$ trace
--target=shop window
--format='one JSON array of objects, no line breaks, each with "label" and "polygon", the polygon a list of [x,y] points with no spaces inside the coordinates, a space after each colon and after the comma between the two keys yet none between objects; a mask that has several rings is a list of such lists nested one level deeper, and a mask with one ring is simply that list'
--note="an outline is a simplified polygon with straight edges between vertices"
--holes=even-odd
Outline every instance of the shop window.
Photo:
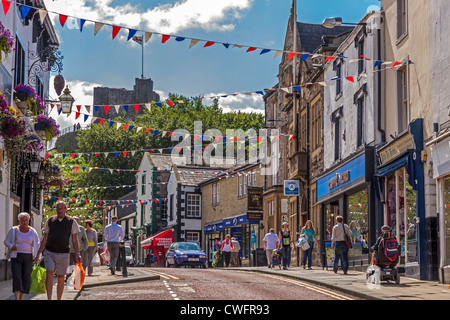
[{"label": "shop window", "polygon": [[367,191],[363,191],[347,197],[347,201],[349,209],[347,223],[350,228],[352,232],[352,238],[353,248],[351,254],[359,254],[368,253],[368,195]]},{"label": "shop window", "polygon": [[402,247],[400,264],[417,262],[417,235],[418,227],[416,224],[416,193],[408,183],[408,176],[405,169],[400,170],[386,177],[386,204],[385,223],[391,227],[392,232],[397,238]]},{"label": "shop window", "polygon": [[445,218],[444,225],[445,248],[445,265],[450,265],[450,177],[447,177],[444,182],[444,220]]}]

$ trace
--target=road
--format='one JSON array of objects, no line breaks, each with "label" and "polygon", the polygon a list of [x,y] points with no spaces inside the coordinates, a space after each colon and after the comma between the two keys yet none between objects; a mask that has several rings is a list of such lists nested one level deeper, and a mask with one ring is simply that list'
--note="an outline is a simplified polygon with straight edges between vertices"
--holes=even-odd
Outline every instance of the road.
[{"label": "road", "polygon": [[[156,274],[160,275],[160,280],[147,281],[136,283],[128,283],[89,288],[83,290],[77,300],[179,300],[183,301],[204,300],[225,300],[229,301],[250,300],[358,300],[358,298],[322,287],[288,277],[231,269],[200,269],[182,268],[178,269],[172,268],[151,268],[150,270]],[[129,268],[131,273],[133,268]]]}]

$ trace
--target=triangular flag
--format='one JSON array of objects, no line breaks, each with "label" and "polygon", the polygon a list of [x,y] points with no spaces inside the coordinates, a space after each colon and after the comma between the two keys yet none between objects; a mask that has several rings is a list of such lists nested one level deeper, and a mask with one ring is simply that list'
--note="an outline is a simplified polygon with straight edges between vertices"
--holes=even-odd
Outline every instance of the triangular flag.
[{"label": "triangular flag", "polygon": [[99,22],[95,22],[94,31],[94,37],[98,32],[101,28],[102,28],[104,24]]},{"label": "triangular flag", "polygon": [[7,15],[8,12],[11,4],[11,1],[6,0],[2,0],[3,8],[5,16],[6,15]]},{"label": "triangular flag", "polygon": [[128,41],[136,34],[137,30],[131,29],[129,29],[129,32],[127,40]]},{"label": "triangular flag", "polygon": [[354,77],[352,76],[348,77],[346,77],[346,81],[347,80],[354,83]]},{"label": "triangular flag", "polygon": [[199,40],[197,39],[192,39],[189,46],[189,50],[191,48],[198,43]]},{"label": "triangular flag", "polygon": [[291,52],[289,55],[287,60],[289,61],[291,59],[297,55],[297,53],[295,52]]},{"label": "triangular flag", "polygon": [[138,104],[134,104],[134,108],[137,114],[138,112],[139,114],[139,109],[140,105]]},{"label": "triangular flag", "polygon": [[215,42],[211,41],[207,41],[205,45],[204,46],[204,47],[208,47],[213,45]]},{"label": "triangular flag", "polygon": [[103,122],[104,124],[105,119],[100,119],[100,126],[102,126]]},{"label": "triangular flag", "polygon": [[119,32],[121,28],[120,26],[112,26],[112,39],[114,39],[117,35]]},{"label": "triangular flag", "polygon": [[124,131],[126,131],[129,126],[129,124],[124,124]]},{"label": "triangular flag", "polygon": [[126,159],[127,153],[127,151],[124,151],[123,154]]},{"label": "triangular flag", "polygon": [[44,23],[44,21],[47,15],[48,11],[47,11],[44,9],[39,9],[38,11],[41,23]]},{"label": "triangular flag", "polygon": [[328,56],[325,60],[325,62],[336,59],[336,57],[332,56]]},{"label": "triangular flag", "polygon": [[185,37],[177,37],[174,39],[178,42],[184,41],[185,39]]},{"label": "triangular flag", "polygon": [[275,53],[273,58],[275,58],[282,54],[284,52],[280,50],[277,50],[276,53]]},{"label": "triangular flag", "polygon": [[162,35],[162,43],[165,43],[170,37],[170,35]]},{"label": "triangular flag", "polygon": [[311,54],[303,54],[301,58],[301,61],[299,62],[302,62],[306,60],[310,55]]},{"label": "triangular flag", "polygon": [[293,88],[299,92],[300,94],[301,92],[300,86],[293,86]]},{"label": "triangular flag", "polygon": [[145,42],[149,42],[148,41],[151,37],[152,36],[152,32],[145,32]]},{"label": "triangular flag", "polygon": [[166,103],[172,107],[173,107],[173,102],[171,101],[166,101]]},{"label": "triangular flag", "polygon": [[129,106],[128,105],[124,105],[123,107],[126,113],[128,113],[128,108]]},{"label": "triangular flag", "polygon": [[389,69],[393,69],[393,68],[402,64],[401,62],[396,61],[392,67]]},{"label": "triangular flag", "polygon": [[31,9],[30,7],[23,5],[20,6],[20,7],[22,18],[25,19],[25,18],[28,14]]},{"label": "triangular flag", "polygon": [[84,24],[85,24],[86,20],[84,19],[77,19],[78,24],[80,29],[80,32],[82,32]]},{"label": "triangular flag", "polygon": [[375,61],[374,65],[374,69],[375,68],[379,66],[382,65],[383,61],[377,60],[379,61]]},{"label": "triangular flag", "polygon": [[119,113],[120,105],[116,105],[114,106],[117,114]]},{"label": "triangular flag", "polygon": [[271,49],[262,49],[260,53],[260,55],[267,53],[271,51]]},{"label": "triangular flag", "polygon": [[109,105],[105,105],[104,108],[105,114],[107,115],[109,111],[110,106]]},{"label": "triangular flag", "polygon": [[254,47],[249,47],[246,52],[249,52],[254,51],[258,48]]},{"label": "triangular flag", "polygon": [[60,14],[59,15],[59,20],[62,27],[64,27],[64,25],[68,17],[68,16]]},{"label": "triangular flag", "polygon": [[80,112],[76,112],[76,115],[75,120],[78,119],[79,115],[80,117]]}]

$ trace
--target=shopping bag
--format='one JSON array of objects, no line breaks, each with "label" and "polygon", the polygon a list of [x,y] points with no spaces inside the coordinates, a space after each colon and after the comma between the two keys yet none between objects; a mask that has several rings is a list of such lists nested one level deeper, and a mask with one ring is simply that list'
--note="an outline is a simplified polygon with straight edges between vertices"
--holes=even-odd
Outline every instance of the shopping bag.
[{"label": "shopping bag", "polygon": [[100,259],[98,253],[95,253],[91,261],[91,264],[89,264],[93,267],[99,267],[100,265]]},{"label": "shopping bag", "polygon": [[30,293],[46,293],[46,269],[40,266],[39,264],[35,263],[31,274],[31,280]]},{"label": "shopping bag", "polygon": [[81,262],[77,262],[76,265],[74,273],[74,279],[73,283],[75,291],[76,290],[81,290],[82,287],[84,282],[85,277],[85,273],[86,274]]},{"label": "shopping bag", "polygon": [[101,255],[103,260],[109,262],[110,262],[110,255],[108,251],[104,251],[106,252],[102,252]]}]

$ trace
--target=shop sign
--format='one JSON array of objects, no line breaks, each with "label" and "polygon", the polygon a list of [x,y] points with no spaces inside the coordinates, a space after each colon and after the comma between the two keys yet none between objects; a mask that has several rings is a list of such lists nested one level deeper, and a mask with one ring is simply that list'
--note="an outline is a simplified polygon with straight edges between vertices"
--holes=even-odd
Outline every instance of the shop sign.
[{"label": "shop sign", "polygon": [[299,181],[297,180],[284,180],[284,196],[299,196]]},{"label": "shop sign", "polygon": [[396,158],[408,150],[412,150],[415,149],[414,141],[412,133],[408,133],[398,138],[391,143],[387,146],[381,149],[377,153],[378,157],[380,166],[384,165],[392,160]]},{"label": "shop sign", "polygon": [[248,211],[247,214],[247,220],[263,220],[263,212],[261,211]]},{"label": "shop sign", "polygon": [[250,211],[263,211],[263,198],[262,194],[263,192],[263,188],[259,187],[248,187],[247,192],[248,190],[248,197],[247,195],[248,203],[247,210]]},{"label": "shop sign", "polygon": [[328,189],[331,190],[349,181],[350,181],[350,171],[346,171],[340,174],[336,172],[336,176],[328,181]]}]

